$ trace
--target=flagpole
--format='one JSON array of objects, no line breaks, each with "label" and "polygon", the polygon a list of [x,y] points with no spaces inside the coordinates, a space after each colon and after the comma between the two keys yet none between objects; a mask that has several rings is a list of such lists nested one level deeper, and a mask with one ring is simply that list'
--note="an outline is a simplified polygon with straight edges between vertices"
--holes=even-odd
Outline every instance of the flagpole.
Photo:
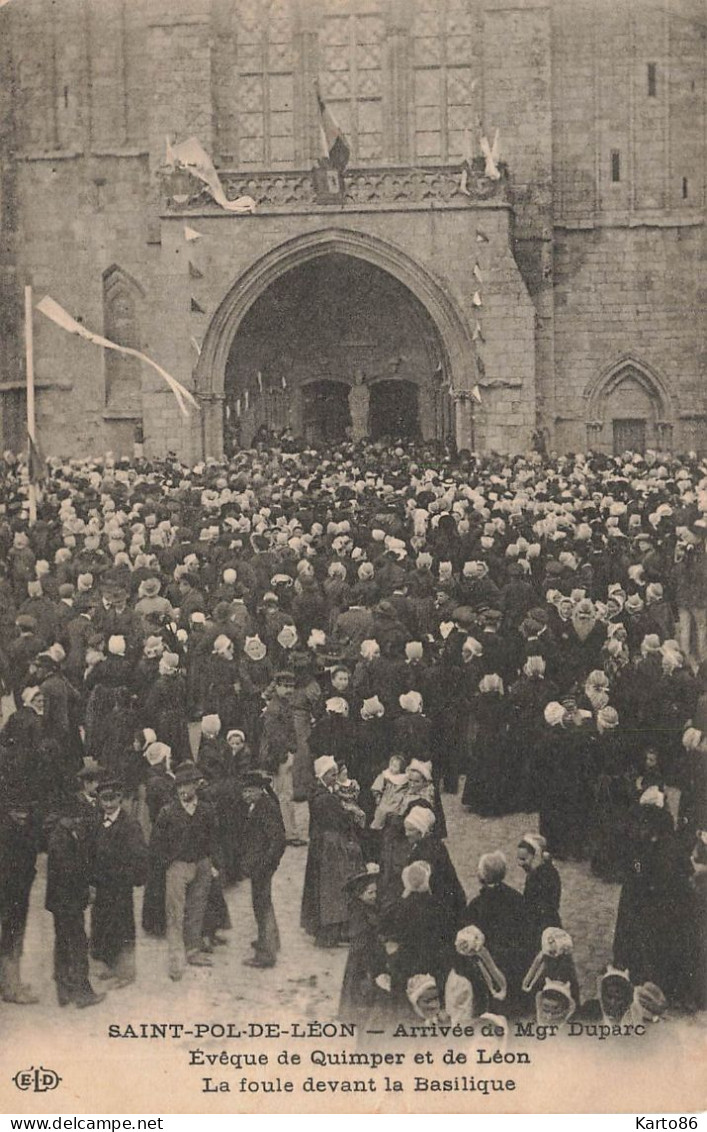
[{"label": "flagpole", "polygon": [[37,494],[36,485],[33,481],[31,464],[32,460],[29,443],[36,444],[35,410],[34,354],[33,341],[33,308],[32,289],[31,285],[26,285],[24,289],[25,315],[25,345],[26,367],[26,405],[28,444],[29,500],[29,521],[31,526],[35,524],[37,516]]}]

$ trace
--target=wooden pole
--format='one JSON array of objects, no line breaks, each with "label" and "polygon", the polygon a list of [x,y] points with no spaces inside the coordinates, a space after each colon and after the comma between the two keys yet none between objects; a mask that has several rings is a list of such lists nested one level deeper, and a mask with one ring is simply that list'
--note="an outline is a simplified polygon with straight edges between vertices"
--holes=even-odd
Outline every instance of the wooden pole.
[{"label": "wooden pole", "polygon": [[[33,343],[33,307],[32,288],[29,284],[24,287],[25,313],[25,328],[26,386],[26,405],[28,444],[29,450],[29,438],[34,444],[36,441],[35,408],[34,354]],[[37,495],[36,484],[32,481],[31,464],[31,452],[28,451],[28,465],[30,474],[29,491],[29,520],[31,526],[35,524],[37,516]]]}]

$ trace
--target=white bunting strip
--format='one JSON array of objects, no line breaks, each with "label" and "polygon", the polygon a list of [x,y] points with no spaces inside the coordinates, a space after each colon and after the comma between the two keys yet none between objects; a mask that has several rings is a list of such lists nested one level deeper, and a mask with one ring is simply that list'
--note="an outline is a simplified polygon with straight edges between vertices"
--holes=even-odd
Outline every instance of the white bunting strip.
[{"label": "white bunting strip", "polygon": [[496,129],[493,144],[494,145],[490,145],[488,139],[485,135],[481,137],[480,142],[481,149],[485,159],[485,176],[490,179],[495,180],[500,179],[501,174],[497,167],[499,155],[499,130]]},{"label": "white bunting strip", "polygon": [[165,381],[174,395],[183,416],[189,416],[188,403],[198,410],[200,406],[191,392],[148,356],[133,348],[122,346],[92,332],[72,318],[57,302],[47,295],[36,305],[39,311],[63,329],[84,339],[95,345],[137,358],[152,367]]},{"label": "white bunting strip", "polygon": [[206,185],[212,198],[225,210],[237,214],[250,214],[256,209],[256,202],[248,195],[230,201],[227,197],[212,161],[196,137],[190,137],[182,143],[172,146],[167,138],[165,164],[172,168],[183,168],[200,180]]}]

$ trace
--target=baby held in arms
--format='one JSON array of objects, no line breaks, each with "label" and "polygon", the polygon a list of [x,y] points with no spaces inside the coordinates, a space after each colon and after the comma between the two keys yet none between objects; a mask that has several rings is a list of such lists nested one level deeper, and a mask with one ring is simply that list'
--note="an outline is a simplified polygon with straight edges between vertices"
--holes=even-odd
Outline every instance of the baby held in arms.
[{"label": "baby held in arms", "polygon": [[390,756],[388,767],[379,774],[372,784],[371,789],[377,804],[371,825],[372,829],[383,830],[388,814],[402,815],[412,799],[422,799],[433,805],[434,799],[434,792],[431,763],[413,759],[407,767],[405,757],[399,753]]}]

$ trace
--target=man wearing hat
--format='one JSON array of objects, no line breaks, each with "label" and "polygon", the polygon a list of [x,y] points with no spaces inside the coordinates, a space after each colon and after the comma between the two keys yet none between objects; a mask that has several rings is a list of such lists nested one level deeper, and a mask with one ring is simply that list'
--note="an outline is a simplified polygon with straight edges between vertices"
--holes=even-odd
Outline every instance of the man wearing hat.
[{"label": "man wearing hat", "polygon": [[20,706],[22,689],[27,681],[31,663],[41,650],[43,646],[42,640],[37,633],[37,624],[35,618],[27,614],[19,614],[15,620],[15,625],[18,630],[19,634],[7,647],[6,651],[9,685],[14,695],[16,708]]},{"label": "man wearing hat", "polygon": [[[45,908],[53,914],[55,935],[54,954],[54,977],[59,1006],[65,1006],[72,1002],[81,1009],[97,1004],[105,998],[105,993],[96,993],[91,985],[89,977],[88,944],[84,924],[84,912],[90,901],[91,854],[98,827],[90,808],[79,805],[78,809],[72,807],[70,811],[56,818],[49,839],[47,857],[47,876]],[[88,773],[95,775],[96,771],[90,767]]]},{"label": "man wearing hat", "polygon": [[251,882],[252,905],[259,937],[253,942],[254,955],[243,960],[246,967],[274,967],[280,946],[280,938],[272,900],[272,879],[284,853],[286,844],[285,829],[280,806],[271,786],[270,777],[259,771],[249,771],[242,779],[242,794],[249,811],[244,834],[242,865]]},{"label": "man wearing hat", "polygon": [[260,747],[260,767],[273,777],[273,790],[279,801],[286,831],[287,843],[294,846],[301,846],[307,843],[300,835],[297,826],[297,816],[293,796],[294,792],[293,769],[297,740],[295,729],[293,704],[295,684],[294,674],[285,668],[275,673],[273,692],[262,715],[262,735]]},{"label": "man wearing hat", "polygon": [[113,778],[101,782],[97,790],[102,819],[96,831],[93,877],[95,892],[91,922],[91,952],[94,958],[104,963],[106,969],[101,978],[116,978],[118,987],[126,986],[135,980],[135,926],[132,889],[145,884],[147,872],[147,850],[140,825],[122,809],[123,790],[121,783]]},{"label": "man wearing hat", "polygon": [[98,788],[105,775],[103,768],[92,758],[86,758],[83,766],[76,776],[79,788],[75,797],[75,810],[84,820],[88,821],[97,828],[101,821],[101,811],[98,800]]},{"label": "man wearing hat", "polygon": [[164,869],[166,874],[166,928],[168,948],[168,967],[170,978],[176,982],[183,977],[185,964],[192,966],[212,966],[212,961],[202,950],[202,928],[212,880],[220,868],[220,855],[215,815],[212,806],[198,798],[197,789],[203,775],[192,762],[183,762],[175,773],[176,800],[162,808],[153,827],[150,848],[155,864]]},{"label": "man wearing hat", "polygon": [[35,1004],[39,1000],[30,987],[22,983],[20,969],[31,888],[36,874],[37,842],[37,821],[33,812],[31,793],[21,774],[14,773],[10,767],[2,766],[0,776],[0,996],[3,1001],[21,1005]]}]

